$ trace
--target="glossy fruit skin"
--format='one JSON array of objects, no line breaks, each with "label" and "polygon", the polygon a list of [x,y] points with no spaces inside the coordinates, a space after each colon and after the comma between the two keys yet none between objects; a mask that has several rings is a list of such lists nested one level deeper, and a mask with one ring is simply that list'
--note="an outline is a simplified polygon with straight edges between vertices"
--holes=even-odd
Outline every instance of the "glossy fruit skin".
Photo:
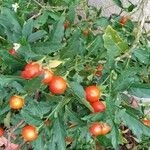
[{"label": "glossy fruit skin", "polygon": [[39,64],[37,63],[35,63],[31,62],[33,63],[28,63],[25,67],[21,74],[21,77],[27,79],[31,79],[36,77],[40,75],[41,73],[41,68]]},{"label": "glossy fruit skin", "polygon": [[96,122],[94,123],[90,126],[89,130],[92,136],[96,137],[101,135],[105,135],[109,133],[111,130],[111,126],[110,128],[109,124],[100,122]]},{"label": "glossy fruit skin", "polygon": [[111,128],[107,123],[103,123],[105,124],[102,124],[102,133],[100,134],[104,135],[108,134],[110,132]]},{"label": "glossy fruit skin", "polygon": [[21,109],[24,105],[24,99],[22,97],[15,95],[11,97],[9,101],[9,104],[11,108],[16,110]]},{"label": "glossy fruit skin", "polygon": [[14,56],[18,55],[17,54],[17,53],[14,49],[10,49],[9,51],[9,55],[10,54]]},{"label": "glossy fruit skin", "polygon": [[99,101],[95,101],[97,102],[91,103],[91,105],[94,110],[94,112],[104,112],[106,109],[106,107],[103,102]]},{"label": "glossy fruit skin", "polygon": [[49,88],[52,93],[57,94],[63,94],[65,91],[67,87],[67,84],[66,79],[65,81],[62,77],[58,76],[54,76],[49,85]]},{"label": "glossy fruit skin", "polygon": [[124,26],[126,24],[127,18],[128,17],[125,16],[121,17],[120,22],[121,25]]},{"label": "glossy fruit skin", "polygon": [[144,119],[143,122],[144,124],[150,127],[150,120],[148,120]]},{"label": "glossy fruit skin", "polygon": [[85,94],[87,101],[89,101],[91,103],[98,101],[101,93],[99,88],[96,86],[88,86],[88,88],[87,86],[85,90]]},{"label": "glossy fruit skin", "polygon": [[44,76],[44,80],[43,78],[42,83],[47,84],[49,84],[51,81],[54,75],[54,74],[51,70],[45,69],[44,70],[43,68],[42,73]]},{"label": "glossy fruit skin", "polygon": [[23,127],[22,131],[22,135],[25,141],[30,141],[28,142],[36,140],[37,136],[38,138],[38,133],[36,127],[31,125],[25,125],[27,126]]},{"label": "glossy fruit skin", "polygon": [[0,128],[0,137],[3,136],[4,132],[3,128],[1,126]]},{"label": "glossy fruit skin", "polygon": [[89,30],[87,29],[86,29],[84,31],[83,29],[83,34],[86,38],[89,34]]},{"label": "glossy fruit skin", "polygon": [[89,130],[92,136],[96,137],[100,135],[102,135],[102,124],[100,123],[94,123],[90,126]]}]

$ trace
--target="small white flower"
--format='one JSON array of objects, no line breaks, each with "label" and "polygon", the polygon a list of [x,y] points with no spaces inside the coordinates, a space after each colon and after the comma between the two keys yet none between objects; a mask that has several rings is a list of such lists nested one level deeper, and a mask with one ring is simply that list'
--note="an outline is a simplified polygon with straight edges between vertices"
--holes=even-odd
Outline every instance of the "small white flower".
[{"label": "small white flower", "polygon": [[12,7],[15,12],[17,12],[17,10],[19,7],[18,3],[14,3],[16,4],[12,4]]},{"label": "small white flower", "polygon": [[16,51],[19,49],[21,45],[18,43],[13,43],[13,49]]}]

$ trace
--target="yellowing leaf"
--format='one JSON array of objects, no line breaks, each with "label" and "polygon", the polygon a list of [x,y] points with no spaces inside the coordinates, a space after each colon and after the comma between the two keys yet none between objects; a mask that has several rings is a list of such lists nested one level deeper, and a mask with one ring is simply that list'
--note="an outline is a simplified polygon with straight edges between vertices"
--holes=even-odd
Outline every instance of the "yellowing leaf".
[{"label": "yellowing leaf", "polygon": [[104,42],[104,46],[107,50],[112,51],[115,55],[115,56],[121,53],[123,53],[127,51],[128,51],[129,47],[128,48],[128,43],[122,39],[119,35],[116,30],[115,30],[110,26],[108,26],[105,31],[105,34],[103,36]]},{"label": "yellowing leaf", "polygon": [[49,67],[51,68],[55,68],[59,66],[59,65],[63,63],[63,61],[55,60],[50,60],[49,63]]}]

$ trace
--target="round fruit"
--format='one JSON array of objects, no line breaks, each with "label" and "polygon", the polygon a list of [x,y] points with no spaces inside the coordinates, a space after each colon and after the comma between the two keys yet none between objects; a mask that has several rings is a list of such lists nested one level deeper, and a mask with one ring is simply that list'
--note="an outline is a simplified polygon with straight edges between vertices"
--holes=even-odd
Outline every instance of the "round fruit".
[{"label": "round fruit", "polygon": [[101,77],[102,76],[102,72],[101,71],[97,71],[96,70],[95,75]]},{"label": "round fruit", "polygon": [[71,143],[75,140],[69,137],[66,137],[65,140],[66,142]]},{"label": "round fruit", "polygon": [[50,83],[49,88],[52,93],[57,94],[63,94],[65,91],[67,87],[67,83],[66,82],[63,78],[59,76],[54,76],[56,77],[53,77]]},{"label": "round fruit", "polygon": [[88,28],[87,30],[86,28],[83,32],[83,34],[86,38],[88,36],[89,32]]},{"label": "round fruit", "polygon": [[92,136],[98,137],[96,136],[102,135],[102,124],[100,123],[94,123],[90,126],[89,130]]},{"label": "round fruit", "polygon": [[97,102],[91,103],[92,108],[93,106],[94,112],[104,112],[106,108],[106,107],[103,102],[99,101],[95,101]]},{"label": "round fruit", "polygon": [[3,128],[0,127],[0,138],[2,136],[4,132]]},{"label": "round fruit", "polygon": [[44,75],[44,80],[43,78],[42,83],[46,84],[50,83],[50,82],[52,79],[54,75],[54,74],[51,70],[45,69],[43,69],[42,72]]},{"label": "round fruit", "polygon": [[64,29],[66,30],[70,23],[71,22],[67,21],[64,23]]},{"label": "round fruit", "polygon": [[25,141],[32,141],[36,140],[37,136],[38,138],[38,133],[36,127],[35,127],[31,125],[26,125],[22,130],[22,135]]},{"label": "round fruit", "polygon": [[17,53],[14,49],[10,49],[9,52],[9,54],[16,56],[17,54]]},{"label": "round fruit", "polygon": [[102,71],[104,68],[104,66],[103,65],[99,65],[97,68],[98,71]]},{"label": "round fruit", "polygon": [[111,128],[107,123],[103,123],[102,126],[102,133],[100,134],[104,135],[108,134],[110,132]]},{"label": "round fruit", "polygon": [[21,109],[24,105],[24,99],[22,97],[14,95],[14,96],[11,97],[9,101],[10,107],[13,109]]},{"label": "round fruit", "polygon": [[30,63],[27,64],[22,72],[21,77],[25,78],[26,79],[31,79],[40,75],[41,73],[41,68],[39,64],[37,63],[32,63],[34,62]]},{"label": "round fruit", "polygon": [[144,119],[143,122],[144,124],[150,127],[150,120],[148,120]]},{"label": "round fruit", "polygon": [[86,97],[87,101],[88,101],[92,103],[98,101],[101,93],[100,94],[100,89],[96,86],[88,86],[87,88],[86,86],[85,93]]},{"label": "round fruit", "polygon": [[124,16],[122,18],[121,16],[120,24],[123,26],[126,24],[127,18],[128,17]]}]

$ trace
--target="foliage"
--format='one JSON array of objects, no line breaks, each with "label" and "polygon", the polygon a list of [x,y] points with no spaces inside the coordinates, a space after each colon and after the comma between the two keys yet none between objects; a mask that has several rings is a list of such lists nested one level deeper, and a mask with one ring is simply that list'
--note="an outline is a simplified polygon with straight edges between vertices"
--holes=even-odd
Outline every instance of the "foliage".
[{"label": "foliage", "polygon": [[[121,16],[117,14],[110,17],[106,17],[102,16],[100,10],[94,7],[88,5],[87,1],[71,0],[50,0],[38,1],[8,0],[0,1],[0,62],[0,124],[5,130],[4,135],[10,143],[15,143],[25,150],[31,148],[37,150],[55,150],[76,149],[95,150],[97,143],[106,148],[112,148],[116,150],[121,146],[129,143],[121,126],[125,127],[132,131],[131,135],[136,143],[147,149],[146,144],[149,139],[150,127],[143,124],[142,119],[146,117],[144,110],[146,109],[145,102],[142,98],[150,98],[150,51],[149,40],[147,34],[143,32],[139,33],[139,28],[140,24],[134,21],[129,18],[124,26],[120,24]],[[21,78],[21,73],[25,66],[28,62],[36,62],[45,67],[53,70],[55,75],[62,76],[67,82],[67,88],[64,94],[59,95],[55,95],[49,91],[48,85],[42,84],[43,76],[36,77],[32,79],[28,80]],[[101,99],[106,105],[106,112],[93,113],[93,109],[85,97],[85,88],[90,85],[97,85],[102,91]],[[90,134],[89,129],[91,123],[100,121],[108,123],[111,127],[111,131],[108,135],[99,136],[95,138]],[[38,137],[35,141],[28,143],[24,141],[21,135],[21,130],[27,124],[36,126],[38,131]],[[12,110],[9,105],[9,99],[14,95],[22,96],[25,100],[25,106],[20,110]],[[119,0],[113,0],[121,9],[127,13],[133,12],[136,6],[131,3],[128,7],[124,7],[123,3]],[[100,65],[104,66],[104,70],[100,71],[101,75],[96,75],[97,67]],[[8,50],[15,48],[17,55],[11,55]],[[19,7],[15,13],[12,6],[16,2]],[[67,28],[63,28],[66,21],[69,21]],[[20,44],[18,48],[14,47],[14,43]],[[84,29],[88,31],[86,36],[83,33]],[[68,137],[71,139],[69,142],[65,139]],[[139,104],[135,106],[131,101]],[[80,15],[79,11],[82,11],[82,15]],[[144,101],[140,103],[139,99]]]}]

